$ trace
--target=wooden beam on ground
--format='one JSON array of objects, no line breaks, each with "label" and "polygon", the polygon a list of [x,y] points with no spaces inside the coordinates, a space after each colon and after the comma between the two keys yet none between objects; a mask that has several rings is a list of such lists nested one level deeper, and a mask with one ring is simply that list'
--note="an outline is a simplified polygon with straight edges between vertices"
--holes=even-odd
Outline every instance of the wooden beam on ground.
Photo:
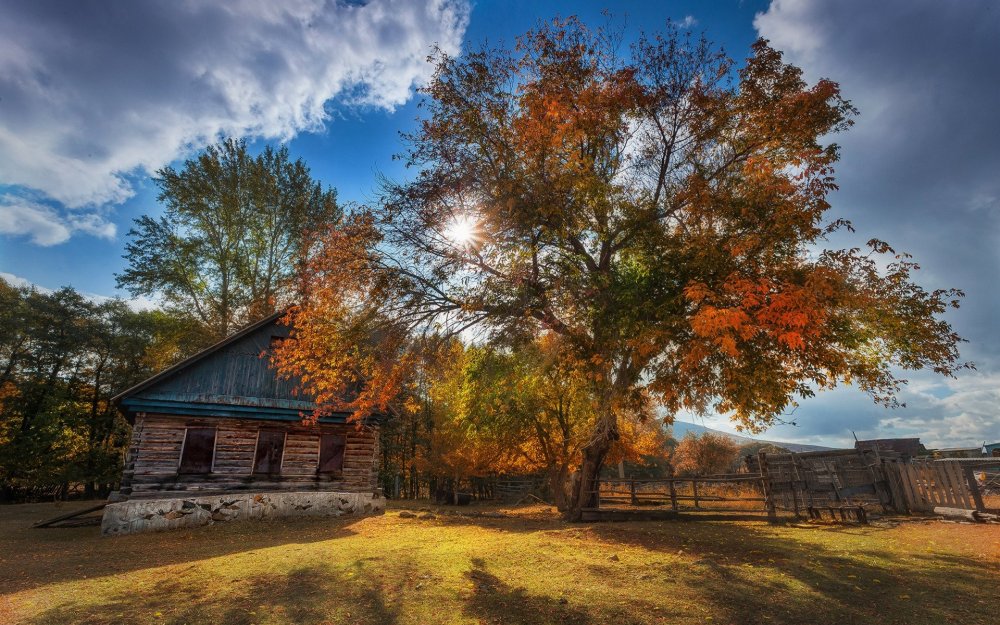
[{"label": "wooden beam on ground", "polygon": [[45,520],[37,522],[30,527],[34,528],[46,528],[62,521],[68,520],[82,515],[101,510],[106,506],[108,502],[104,502],[87,508],[64,514]]}]

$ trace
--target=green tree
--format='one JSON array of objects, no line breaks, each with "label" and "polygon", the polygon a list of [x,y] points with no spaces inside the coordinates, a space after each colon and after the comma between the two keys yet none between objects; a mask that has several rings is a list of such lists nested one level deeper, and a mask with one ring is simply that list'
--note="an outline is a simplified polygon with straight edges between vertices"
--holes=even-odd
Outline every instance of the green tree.
[{"label": "green tree", "polygon": [[[301,336],[286,347],[317,389],[335,389],[345,370],[367,360],[347,357],[336,366],[309,354],[315,330],[360,328],[350,322],[372,307],[382,316],[415,332],[476,333],[484,341],[548,331],[559,334],[592,389],[594,421],[584,446],[569,518],[593,503],[594,480],[619,437],[623,416],[647,411],[656,403],[668,411],[715,409],[752,431],[768,426],[799,398],[847,381],[891,405],[901,384],[897,367],[953,375],[959,368],[956,332],[939,316],[962,296],[955,290],[926,291],[911,280],[917,266],[882,242],[871,241],[871,250],[822,250],[827,234],[850,224],[826,216],[838,149],[828,138],[849,127],[854,110],[829,79],[810,85],[762,39],[740,68],[710,45],[676,29],[641,39],[624,55],[613,34],[590,30],[574,19],[543,25],[521,38],[516,50],[485,49],[456,58],[435,54],[436,74],[425,90],[427,118],[409,139],[408,162],[418,171],[412,181],[387,187],[384,204],[352,219],[352,230],[323,242],[347,253],[317,253],[308,275],[315,285],[294,315]],[[406,361],[393,358],[367,378],[374,389],[397,378]],[[340,306],[344,285],[359,285],[359,272],[374,291]],[[351,276],[325,260],[352,266]],[[390,398],[367,404],[377,410]]]},{"label": "green tree", "polygon": [[119,299],[93,303],[69,287],[51,293],[25,288],[15,288],[0,280],[0,317],[12,330],[0,336],[0,481],[0,499],[21,499],[42,496],[63,496],[82,485],[84,495],[106,494],[120,477],[122,452],[128,440],[129,427],[110,401],[114,395],[189,354],[201,344],[200,327],[186,317],[177,318],[160,311],[134,311]]},{"label": "green tree", "polygon": [[134,294],[159,296],[169,308],[191,314],[206,325],[214,339],[225,337],[236,327],[266,315],[288,304],[294,298],[296,273],[309,250],[309,233],[340,218],[334,189],[323,189],[300,158],[291,162],[287,148],[266,147],[258,156],[251,156],[244,141],[226,140],[210,147],[178,170],[168,166],[158,172],[159,199],[165,206],[164,214],[157,219],[146,215],[136,220],[126,247],[127,268],[117,276],[118,285]]}]

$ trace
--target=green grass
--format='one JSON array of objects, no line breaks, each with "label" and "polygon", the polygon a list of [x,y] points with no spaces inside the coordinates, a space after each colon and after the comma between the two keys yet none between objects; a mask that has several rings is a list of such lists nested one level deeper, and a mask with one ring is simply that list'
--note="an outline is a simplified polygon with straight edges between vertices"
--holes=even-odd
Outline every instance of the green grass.
[{"label": "green grass", "polygon": [[30,523],[63,510],[49,504],[0,507],[0,623],[307,624],[358,623],[442,624],[461,623],[559,624],[608,623],[786,623],[971,624],[1000,623],[1000,527],[927,522],[886,527],[769,525],[763,522],[713,521],[566,525],[543,507],[516,509],[503,519],[440,516],[435,520],[403,519],[395,509],[380,517],[348,520],[304,520],[231,524],[102,540],[96,528],[33,530]]}]

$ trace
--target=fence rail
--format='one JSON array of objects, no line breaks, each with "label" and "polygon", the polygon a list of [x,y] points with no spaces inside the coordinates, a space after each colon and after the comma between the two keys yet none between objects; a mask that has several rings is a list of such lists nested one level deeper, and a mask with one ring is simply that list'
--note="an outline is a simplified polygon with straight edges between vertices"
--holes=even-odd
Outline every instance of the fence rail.
[{"label": "fence rail", "polygon": [[[624,512],[669,505],[671,511],[765,513],[773,519],[780,510],[819,519],[825,511],[833,518],[866,520],[871,508],[893,513],[932,512],[936,506],[997,513],[996,509],[988,507],[992,472],[1000,473],[1000,459],[988,458],[958,461],[946,460],[908,459],[892,452],[868,449],[823,452],[772,454],[763,453],[747,459],[749,473],[706,476],[634,479],[600,479],[592,492],[597,510]],[[988,476],[980,486],[981,475]]]},{"label": "fence rail", "polygon": [[[763,476],[746,474],[725,474],[727,475],[634,479],[600,479],[593,493],[599,508],[625,504],[634,507],[662,506],[669,505],[672,510],[709,510],[714,512],[731,511],[747,512],[755,509],[763,512],[765,499],[762,486]],[[751,505],[728,507],[718,505],[733,502]],[[750,493],[745,492],[747,485],[751,487]]]}]

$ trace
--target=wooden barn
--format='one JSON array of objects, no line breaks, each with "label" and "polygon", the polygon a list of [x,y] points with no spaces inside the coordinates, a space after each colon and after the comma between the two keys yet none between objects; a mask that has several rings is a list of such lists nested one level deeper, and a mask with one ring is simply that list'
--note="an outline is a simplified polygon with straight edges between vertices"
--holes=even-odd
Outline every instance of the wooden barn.
[{"label": "wooden barn", "polygon": [[134,427],[120,489],[105,510],[103,534],[115,534],[190,526],[235,519],[293,515],[332,515],[380,512],[385,504],[377,488],[378,419],[359,425],[348,422],[349,413],[321,417],[315,425],[304,424],[303,416],[311,415],[316,405],[295,392],[296,382],[279,378],[265,355],[289,334],[289,328],[280,323],[280,312],[245,328],[213,346],[123,392],[113,400]]}]

